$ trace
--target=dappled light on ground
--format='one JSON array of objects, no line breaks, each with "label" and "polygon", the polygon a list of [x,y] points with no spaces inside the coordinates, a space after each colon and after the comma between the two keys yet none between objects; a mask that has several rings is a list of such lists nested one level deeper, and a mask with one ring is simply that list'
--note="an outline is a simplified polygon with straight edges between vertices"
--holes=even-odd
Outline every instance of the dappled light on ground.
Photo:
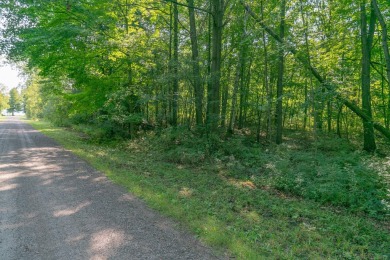
[{"label": "dappled light on ground", "polygon": [[67,207],[69,208],[54,211],[53,216],[56,217],[60,217],[69,216],[74,214],[81,210],[83,208],[90,205],[92,203],[90,202],[85,202],[75,207]]},{"label": "dappled light on ground", "polygon": [[52,140],[44,136],[16,119],[0,122],[0,137],[7,141],[0,144],[0,259],[139,259],[143,258],[164,259],[184,258],[199,259],[211,259],[215,257],[206,250],[199,250],[198,242],[186,234],[178,232],[172,228],[172,223],[149,209],[140,201],[123,189],[113,184],[104,176],[92,168],[84,161],[60,147]]},{"label": "dappled light on ground", "polygon": [[[109,259],[111,255],[115,255],[115,251],[124,244],[124,241],[126,237],[123,231],[119,230],[111,229],[106,229],[92,234],[89,245],[90,249],[90,259],[94,259],[98,260],[105,259]],[[133,239],[128,237],[127,237],[127,239]]]}]

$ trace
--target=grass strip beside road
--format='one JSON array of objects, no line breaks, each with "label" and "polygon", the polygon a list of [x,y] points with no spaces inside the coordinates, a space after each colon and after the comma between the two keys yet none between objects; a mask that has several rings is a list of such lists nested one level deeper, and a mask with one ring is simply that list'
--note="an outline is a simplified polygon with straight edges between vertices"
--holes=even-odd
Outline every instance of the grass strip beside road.
[{"label": "grass strip beside road", "polygon": [[375,221],[363,215],[352,214],[346,211],[324,206],[312,201],[294,197],[290,197],[267,190],[254,187],[249,180],[245,182],[238,181],[224,177],[223,173],[211,163],[193,166],[167,162],[144,140],[124,141],[115,145],[94,143],[89,141],[82,135],[75,131],[63,128],[55,127],[45,121],[27,121],[46,135],[54,139],[105,174],[114,182],[127,188],[128,191],[143,199],[149,206],[174,219],[184,227],[188,228],[204,242],[222,252],[227,249],[230,253],[240,259],[261,259],[265,258],[282,259],[316,259],[320,258],[341,259],[389,259],[390,233]]}]

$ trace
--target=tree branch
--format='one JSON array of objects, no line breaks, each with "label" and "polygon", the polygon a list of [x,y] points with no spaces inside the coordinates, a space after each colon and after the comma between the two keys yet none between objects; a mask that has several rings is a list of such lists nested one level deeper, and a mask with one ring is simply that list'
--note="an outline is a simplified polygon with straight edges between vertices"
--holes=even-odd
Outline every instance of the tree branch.
[{"label": "tree branch", "polygon": [[177,4],[177,5],[189,8],[193,8],[193,9],[201,11],[207,13],[211,15],[213,15],[212,12],[211,12],[208,10],[201,8],[193,6],[185,5],[187,4],[180,3],[176,1],[170,0],[162,0],[163,2],[167,2]]}]

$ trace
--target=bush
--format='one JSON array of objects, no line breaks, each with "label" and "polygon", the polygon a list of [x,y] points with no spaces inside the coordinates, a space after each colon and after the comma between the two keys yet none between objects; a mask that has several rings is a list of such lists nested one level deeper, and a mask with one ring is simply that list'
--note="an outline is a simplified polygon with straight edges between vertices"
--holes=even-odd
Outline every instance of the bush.
[{"label": "bush", "polygon": [[341,151],[336,154],[332,151],[333,155],[331,156],[323,152],[316,152],[312,151],[302,151],[289,153],[276,162],[276,170],[269,176],[274,187],[280,190],[299,195],[306,198],[313,199],[321,203],[328,203],[333,205],[346,207],[353,211],[360,211],[365,212],[373,217],[382,218],[389,214],[389,210],[386,205],[387,195],[386,185],[382,177],[376,172],[369,168],[361,159],[361,154],[351,152]]}]

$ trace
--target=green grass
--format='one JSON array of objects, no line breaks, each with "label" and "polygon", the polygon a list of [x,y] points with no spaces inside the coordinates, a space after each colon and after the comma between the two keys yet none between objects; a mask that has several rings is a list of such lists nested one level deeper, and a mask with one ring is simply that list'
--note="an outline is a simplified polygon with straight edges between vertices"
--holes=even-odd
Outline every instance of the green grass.
[{"label": "green grass", "polygon": [[[197,147],[203,146],[190,136],[181,137],[164,135],[157,138],[147,136],[143,139],[132,141],[118,141],[114,144],[91,142],[85,135],[72,130],[55,127],[45,122],[29,121],[33,126],[54,139],[107,175],[113,181],[125,187],[131,192],[141,198],[151,207],[176,220],[197,235],[204,242],[222,252],[227,249],[229,253],[240,259],[375,259],[390,259],[390,249],[389,223],[384,218],[375,218],[363,209],[351,209],[341,204],[332,205],[327,201],[311,198],[304,191],[313,190],[310,184],[290,187],[285,183],[291,178],[282,172],[287,169],[290,176],[295,170],[301,172],[300,176],[311,178],[310,171],[314,166],[326,171],[325,166],[331,160],[325,156],[333,152],[325,149],[325,144],[316,145],[316,156],[305,154],[301,148],[285,146],[269,147],[256,154],[250,148],[240,147],[241,143],[227,142],[219,144],[217,152],[212,156]],[[332,169],[340,167],[349,171],[357,171],[356,176],[362,175],[360,168],[369,169],[369,165],[355,163],[358,153],[346,167],[343,161],[336,161]],[[304,164],[306,156],[313,160],[312,164]],[[323,187],[325,194],[328,187]],[[357,166],[360,169],[349,169]]]}]

